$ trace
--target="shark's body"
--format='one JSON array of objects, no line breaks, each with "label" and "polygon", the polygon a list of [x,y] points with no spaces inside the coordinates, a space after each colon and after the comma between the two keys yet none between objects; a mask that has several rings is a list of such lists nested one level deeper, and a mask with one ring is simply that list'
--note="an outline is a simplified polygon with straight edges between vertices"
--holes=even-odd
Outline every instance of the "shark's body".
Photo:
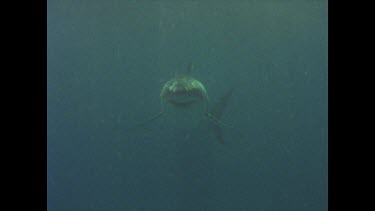
[{"label": "shark's body", "polygon": [[[167,114],[169,116],[173,116],[178,125],[182,127],[186,127],[186,124],[192,125],[196,125],[204,118],[213,122],[215,135],[220,142],[223,142],[221,127],[226,125],[218,119],[221,117],[229,99],[232,93],[232,89],[227,93],[213,106],[213,113],[210,113],[208,107],[208,95],[203,83],[188,75],[179,75],[166,82],[162,88],[160,95],[162,104],[162,110],[156,115],[144,123],[149,122]],[[193,68],[190,64],[188,72]]]}]

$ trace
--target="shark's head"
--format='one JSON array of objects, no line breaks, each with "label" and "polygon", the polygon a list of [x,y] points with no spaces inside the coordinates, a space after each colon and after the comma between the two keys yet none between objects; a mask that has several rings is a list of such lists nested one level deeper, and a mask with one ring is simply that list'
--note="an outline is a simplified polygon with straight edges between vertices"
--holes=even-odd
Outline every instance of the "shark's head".
[{"label": "shark's head", "polygon": [[195,104],[203,102],[207,102],[208,96],[205,88],[202,83],[195,79],[191,77],[187,76],[178,76],[168,81],[163,87],[160,96],[163,101],[176,107],[186,107]]},{"label": "shark's head", "polygon": [[199,126],[200,128],[202,119],[207,119],[215,124],[215,132],[220,141],[222,142],[221,126],[222,127],[226,125],[219,120],[221,116],[228,100],[232,92],[231,91],[221,99],[218,104],[214,107],[213,114],[210,113],[208,109],[208,97],[206,89],[201,82],[191,77],[182,75],[173,78],[164,84],[160,94],[162,107],[161,111],[149,119],[137,125],[136,128],[143,126],[147,123],[162,117],[169,118],[173,121],[173,124],[169,125],[168,128],[173,128],[177,130],[188,131],[193,127]]}]

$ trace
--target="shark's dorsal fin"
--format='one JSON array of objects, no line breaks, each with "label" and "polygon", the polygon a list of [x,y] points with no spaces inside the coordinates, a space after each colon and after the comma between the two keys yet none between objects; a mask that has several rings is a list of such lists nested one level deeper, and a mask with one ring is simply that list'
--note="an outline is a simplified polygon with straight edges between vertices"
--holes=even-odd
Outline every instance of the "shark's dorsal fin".
[{"label": "shark's dorsal fin", "polygon": [[194,69],[194,65],[193,62],[189,62],[186,69],[186,73],[184,74],[188,75],[191,75],[192,70]]},{"label": "shark's dorsal fin", "polygon": [[187,66],[185,71],[183,72],[175,72],[174,75],[175,78],[184,77],[189,76],[187,77],[191,77],[191,73],[194,68],[194,66],[193,62],[189,62]]}]

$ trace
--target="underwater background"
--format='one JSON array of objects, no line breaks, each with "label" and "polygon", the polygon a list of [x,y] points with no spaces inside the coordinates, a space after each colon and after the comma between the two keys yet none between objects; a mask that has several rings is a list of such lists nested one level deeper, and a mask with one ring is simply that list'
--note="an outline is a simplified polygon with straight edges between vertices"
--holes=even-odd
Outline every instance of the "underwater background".
[{"label": "underwater background", "polygon": [[[49,211],[191,210],[318,211],[328,210],[328,9],[327,0],[268,0],[197,1],[76,0],[47,0],[47,8],[47,206]],[[146,120],[161,111],[160,92],[165,82],[185,70],[189,62],[195,65],[191,74],[205,85],[209,96],[209,106],[214,105],[227,90],[234,89],[221,119],[228,127],[222,128],[224,143],[217,142],[213,128],[208,124],[185,126],[186,130],[177,130],[178,120],[160,118],[141,128],[133,128],[137,124]]]}]

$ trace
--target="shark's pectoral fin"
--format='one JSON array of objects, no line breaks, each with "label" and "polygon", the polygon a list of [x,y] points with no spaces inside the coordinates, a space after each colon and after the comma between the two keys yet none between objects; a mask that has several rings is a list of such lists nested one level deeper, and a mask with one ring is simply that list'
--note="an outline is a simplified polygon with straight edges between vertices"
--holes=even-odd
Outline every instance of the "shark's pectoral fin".
[{"label": "shark's pectoral fin", "polygon": [[151,122],[157,119],[163,115],[164,113],[164,111],[162,111],[158,113],[152,117],[145,121],[138,124],[131,128],[132,129],[136,129],[142,127]]},{"label": "shark's pectoral fin", "polygon": [[221,126],[216,125],[215,124],[213,128],[215,136],[217,140],[220,144],[225,144],[223,136],[223,132]]},{"label": "shark's pectoral fin", "polygon": [[165,113],[162,111],[160,112],[145,122],[146,123],[154,120],[163,115]]},{"label": "shark's pectoral fin", "polygon": [[217,140],[218,140],[219,143],[224,144],[224,141],[222,131],[222,127],[226,126],[225,124],[216,118],[212,115],[213,114],[208,113],[207,114],[208,119],[214,123],[213,126],[213,130]]},{"label": "shark's pectoral fin", "polygon": [[[229,127],[220,121],[219,120],[223,114],[232,95],[235,89],[231,88],[222,96],[219,99],[213,106],[212,110],[210,112],[209,117],[214,123],[215,121],[214,129],[214,133],[217,139],[220,143],[224,143],[222,131],[222,126],[224,126]],[[228,126],[231,128],[234,128],[232,127]]]},{"label": "shark's pectoral fin", "polygon": [[218,119],[214,117],[214,116],[209,113],[206,113],[206,115],[208,118],[210,120],[214,123],[222,127],[226,127],[227,125],[222,122]]}]

